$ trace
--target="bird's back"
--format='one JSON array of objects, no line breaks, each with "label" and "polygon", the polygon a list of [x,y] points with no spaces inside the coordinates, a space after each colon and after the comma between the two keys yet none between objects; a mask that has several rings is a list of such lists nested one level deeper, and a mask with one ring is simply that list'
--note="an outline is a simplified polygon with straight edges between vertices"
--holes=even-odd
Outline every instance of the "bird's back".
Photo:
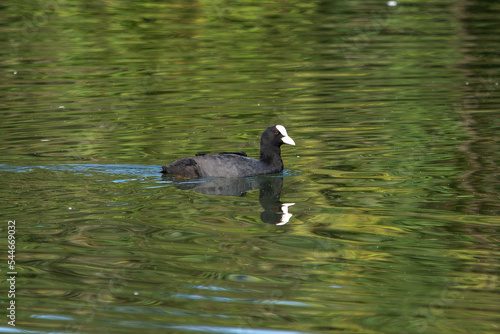
[{"label": "bird's back", "polygon": [[200,177],[242,177],[246,176],[270,173],[271,172],[267,166],[259,160],[251,158],[238,154],[229,154],[218,154],[198,156],[193,158],[197,164],[197,169]]},{"label": "bird's back", "polygon": [[275,170],[259,160],[247,157],[243,152],[230,153],[206,154],[180,159],[168,166],[164,166],[162,172],[178,176],[191,178],[196,177],[206,178],[207,177],[241,177],[279,172],[281,170]]}]

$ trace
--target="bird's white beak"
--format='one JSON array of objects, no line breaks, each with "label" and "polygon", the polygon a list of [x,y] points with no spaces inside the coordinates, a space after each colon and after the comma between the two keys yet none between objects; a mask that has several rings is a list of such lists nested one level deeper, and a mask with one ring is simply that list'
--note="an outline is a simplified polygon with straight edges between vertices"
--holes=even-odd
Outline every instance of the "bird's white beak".
[{"label": "bird's white beak", "polygon": [[294,141],[291,137],[289,137],[286,130],[284,126],[280,125],[277,125],[276,127],[280,132],[283,136],[284,137],[280,139],[285,143],[291,145],[296,145]]},{"label": "bird's white beak", "polygon": [[294,141],[291,137],[287,136],[286,136],[282,138],[283,143],[285,143],[291,145],[296,145]]}]

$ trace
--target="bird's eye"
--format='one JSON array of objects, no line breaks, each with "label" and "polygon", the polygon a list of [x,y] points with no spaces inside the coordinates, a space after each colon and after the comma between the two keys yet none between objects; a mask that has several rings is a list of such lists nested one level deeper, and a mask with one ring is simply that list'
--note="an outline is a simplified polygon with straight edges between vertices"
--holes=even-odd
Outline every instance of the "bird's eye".
[{"label": "bird's eye", "polygon": [[274,132],[276,136],[277,135],[279,134],[279,131],[276,131]]}]

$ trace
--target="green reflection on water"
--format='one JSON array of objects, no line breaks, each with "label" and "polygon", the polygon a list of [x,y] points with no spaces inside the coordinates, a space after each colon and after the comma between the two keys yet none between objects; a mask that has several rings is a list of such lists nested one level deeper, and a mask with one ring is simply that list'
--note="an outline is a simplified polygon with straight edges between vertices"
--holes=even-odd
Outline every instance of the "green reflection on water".
[{"label": "green reflection on water", "polygon": [[[249,330],[292,330],[305,333],[346,332],[428,333],[493,332],[498,324],[498,177],[498,56],[497,4],[482,2],[410,2],[389,9],[385,2],[358,1],[314,2],[258,2],[92,3],[51,1],[40,3],[20,1],[1,7],[0,46],[2,76],[0,113],[2,213],[6,219],[17,219],[18,328],[36,331],[91,332],[179,332]],[[200,152],[242,150],[257,157],[259,134],[270,124],[284,124],[298,146],[282,151],[287,171],[280,200],[294,203],[291,222],[281,227],[261,223],[258,190],[241,197],[219,197],[181,190],[155,173],[157,166]]]}]

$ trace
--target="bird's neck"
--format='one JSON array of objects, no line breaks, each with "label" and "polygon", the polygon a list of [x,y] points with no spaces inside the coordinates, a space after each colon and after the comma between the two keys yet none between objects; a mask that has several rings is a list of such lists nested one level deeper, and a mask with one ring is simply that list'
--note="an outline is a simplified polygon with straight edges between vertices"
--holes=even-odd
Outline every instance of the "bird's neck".
[{"label": "bird's neck", "polygon": [[264,162],[266,164],[276,168],[278,170],[282,170],[283,168],[283,163],[280,154],[280,146],[271,148],[267,147],[264,151],[264,147],[261,143],[260,154],[260,161]]}]

